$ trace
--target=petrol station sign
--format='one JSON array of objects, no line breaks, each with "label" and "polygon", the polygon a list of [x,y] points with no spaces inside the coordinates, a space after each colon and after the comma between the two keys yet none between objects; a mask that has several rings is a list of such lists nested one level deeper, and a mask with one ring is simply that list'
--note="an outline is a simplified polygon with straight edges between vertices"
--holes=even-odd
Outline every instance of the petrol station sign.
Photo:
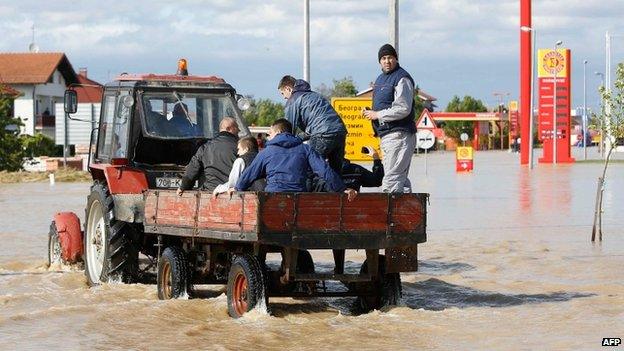
[{"label": "petrol station sign", "polygon": [[569,49],[539,49],[537,62],[538,70],[539,112],[538,137],[543,143],[543,157],[539,159],[539,163],[553,163],[553,142],[557,143],[557,149],[556,162],[575,162],[571,155],[570,131],[571,119],[570,115],[571,97],[571,74],[571,57]]},{"label": "petrol station sign", "polygon": [[516,139],[519,135],[519,118],[518,101],[510,101],[508,106],[509,110],[509,135],[510,139]]},{"label": "petrol station sign", "polygon": [[345,158],[354,161],[372,161],[372,156],[362,153],[362,147],[372,147],[380,153],[379,139],[375,137],[371,122],[362,115],[362,111],[366,108],[372,108],[372,99],[368,98],[332,98],[330,102],[346,126],[347,132],[345,151]]}]

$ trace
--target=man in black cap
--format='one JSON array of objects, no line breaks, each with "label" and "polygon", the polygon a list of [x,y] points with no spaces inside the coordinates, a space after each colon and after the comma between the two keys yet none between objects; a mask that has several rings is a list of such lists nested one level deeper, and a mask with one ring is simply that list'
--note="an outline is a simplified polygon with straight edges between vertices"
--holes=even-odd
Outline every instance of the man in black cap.
[{"label": "man in black cap", "polygon": [[385,44],[379,49],[378,60],[381,66],[382,72],[377,78],[373,87],[373,109],[363,111],[364,116],[372,121],[375,132],[381,139],[381,148],[383,152],[383,167],[385,172],[382,183],[382,191],[389,192],[408,193],[412,191],[408,174],[412,157],[416,144],[415,113],[413,109],[414,93],[414,81],[408,72],[399,66],[397,51],[389,44]]}]

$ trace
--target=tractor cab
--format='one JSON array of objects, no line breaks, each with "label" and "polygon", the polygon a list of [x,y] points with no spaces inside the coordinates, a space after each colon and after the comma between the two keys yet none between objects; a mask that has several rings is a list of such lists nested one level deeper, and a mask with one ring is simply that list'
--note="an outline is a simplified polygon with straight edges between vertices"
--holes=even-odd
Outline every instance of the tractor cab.
[{"label": "tractor cab", "polygon": [[[237,120],[240,131],[240,137],[247,136],[249,132],[243,120],[241,110],[248,106],[248,101],[235,93],[235,89],[220,78],[212,76],[192,76],[180,74],[180,69],[176,75],[164,75],[148,74],[137,75],[123,74],[104,86],[99,124],[93,130],[91,141],[91,151],[89,168],[94,180],[106,178],[106,167],[120,167],[145,173],[148,188],[174,188],[178,186],[186,165],[194,154],[199,146],[219,134],[219,123],[225,117],[231,117]],[[76,100],[70,89],[66,94],[65,105],[67,114],[75,112]]]}]

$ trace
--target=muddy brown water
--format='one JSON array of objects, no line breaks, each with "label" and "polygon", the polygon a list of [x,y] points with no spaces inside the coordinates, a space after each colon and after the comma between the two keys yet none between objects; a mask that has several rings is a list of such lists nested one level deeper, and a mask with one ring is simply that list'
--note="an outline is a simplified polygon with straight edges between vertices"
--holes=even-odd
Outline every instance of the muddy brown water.
[{"label": "muddy brown water", "polygon": [[[317,350],[323,348],[354,350],[469,349],[537,350],[599,349],[603,337],[624,337],[624,164],[614,164],[605,191],[604,240],[602,244],[589,243],[597,178],[601,169],[599,164],[540,166],[531,173],[517,165],[517,155],[500,152],[478,153],[473,174],[455,174],[452,153],[429,154],[426,177],[424,173],[424,156],[415,156],[411,176],[415,190],[431,193],[427,243],[419,247],[421,261],[420,272],[402,275],[404,296],[400,307],[358,315],[351,298],[298,300],[283,298],[270,300],[271,315],[258,309],[237,320],[228,318],[223,288],[214,285],[204,299],[158,301],[154,284],[108,284],[88,289],[83,272],[65,267],[45,267],[47,232],[53,213],[62,210],[76,211],[82,219],[89,184],[0,184],[0,349],[98,350],[211,349],[219,350],[270,349]],[[321,251],[312,253],[319,268],[331,269],[331,254]],[[357,269],[364,256],[360,251],[348,253],[348,268]]]}]

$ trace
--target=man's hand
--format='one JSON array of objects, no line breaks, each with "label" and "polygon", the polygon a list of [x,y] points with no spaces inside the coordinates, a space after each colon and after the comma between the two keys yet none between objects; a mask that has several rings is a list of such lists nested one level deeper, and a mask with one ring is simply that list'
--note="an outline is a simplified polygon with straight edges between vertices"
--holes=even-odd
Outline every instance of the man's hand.
[{"label": "man's hand", "polygon": [[349,202],[353,201],[357,195],[359,193],[355,190],[350,188],[348,188],[343,192],[347,194],[347,198]]},{"label": "man's hand", "polygon": [[369,110],[363,110],[363,116],[368,119],[371,120],[376,120],[379,118],[378,113],[377,111]]},{"label": "man's hand", "polygon": [[180,188],[178,188],[176,192],[178,196],[182,196],[182,195],[184,191],[185,190],[183,190]]},{"label": "man's hand", "polygon": [[375,160],[379,160],[380,158],[379,154],[374,148],[373,151],[371,155],[374,161]]}]

